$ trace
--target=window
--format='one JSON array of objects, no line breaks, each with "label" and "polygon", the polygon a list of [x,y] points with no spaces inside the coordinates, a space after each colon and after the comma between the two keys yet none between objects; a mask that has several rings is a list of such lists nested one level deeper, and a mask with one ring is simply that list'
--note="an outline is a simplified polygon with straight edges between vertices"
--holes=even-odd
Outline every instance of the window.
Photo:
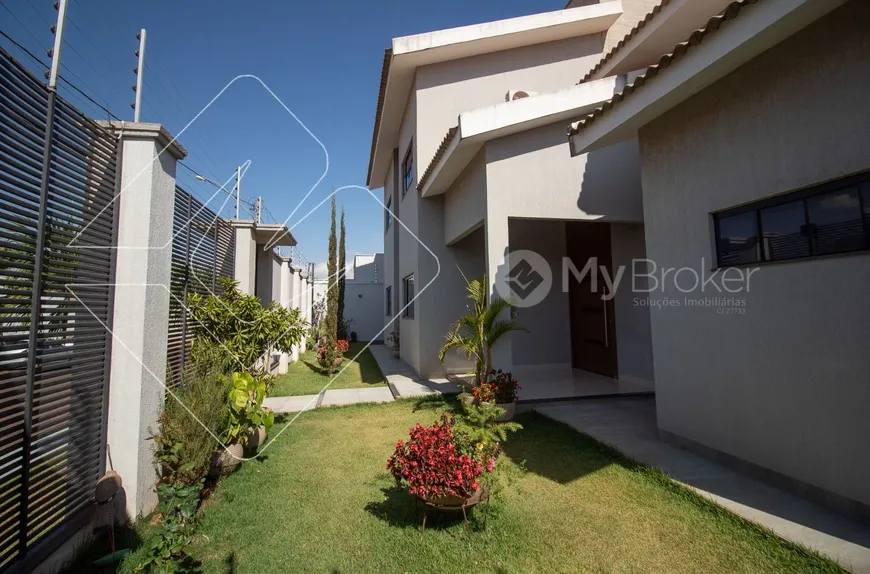
[{"label": "window", "polygon": [[387,286],[385,289],[386,305],[386,316],[392,316],[392,299],[391,286]]},{"label": "window", "polygon": [[392,222],[392,216],[391,197],[386,200],[385,227],[385,233],[389,229]]},{"label": "window", "polygon": [[713,215],[718,266],[726,266],[798,259],[811,256],[828,255],[870,249],[870,172],[770,198]]},{"label": "window", "polygon": [[402,187],[402,197],[404,197],[411,186],[413,180],[414,174],[413,140],[411,140],[405,155],[402,165],[403,180]]},{"label": "window", "polygon": [[403,308],[402,315],[403,317],[412,318],[414,317],[414,305],[413,301],[414,297],[414,275],[412,274],[407,276],[403,280]]}]

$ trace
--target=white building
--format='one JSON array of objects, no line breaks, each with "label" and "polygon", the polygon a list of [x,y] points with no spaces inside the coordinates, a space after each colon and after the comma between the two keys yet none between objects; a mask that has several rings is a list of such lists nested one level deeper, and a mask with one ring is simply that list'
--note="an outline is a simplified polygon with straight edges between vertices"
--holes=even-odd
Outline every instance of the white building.
[{"label": "white building", "polygon": [[[385,191],[385,315],[400,317],[402,358],[422,376],[435,377],[469,368],[454,356],[441,366],[437,354],[450,323],[465,311],[464,277],[484,277],[493,293],[508,279],[532,287],[528,301],[517,289],[518,320],[529,332],[515,333],[494,349],[494,367],[513,370],[524,387],[520,399],[654,391],[662,435],[827,504],[870,516],[870,369],[868,303],[870,231],[870,89],[870,5],[864,0],[624,0],[572,3],[564,10],[394,39],[385,54],[367,184]],[[537,292],[535,278],[552,272],[552,288]],[[544,259],[533,264],[516,250],[532,250]],[[712,282],[693,284],[692,277],[717,273]]]},{"label": "white building", "polygon": [[384,285],[383,277],[384,271],[384,257],[382,253],[376,254],[359,254],[354,256],[353,265],[345,281],[344,312],[345,319],[352,320],[350,327],[351,333],[355,333],[357,340],[362,341],[382,340],[385,322]]}]

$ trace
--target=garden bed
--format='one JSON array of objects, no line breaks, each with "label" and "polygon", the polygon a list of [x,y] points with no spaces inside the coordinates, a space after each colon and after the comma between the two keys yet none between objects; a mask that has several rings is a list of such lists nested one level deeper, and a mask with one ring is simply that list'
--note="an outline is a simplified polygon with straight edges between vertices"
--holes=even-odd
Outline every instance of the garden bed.
[{"label": "garden bed", "polygon": [[[249,462],[221,482],[206,507],[194,546],[206,572],[268,573],[273,572],[580,572],[584,571],[691,572],[840,572],[836,565],[739,518],[674,483],[659,472],[633,462],[587,436],[535,413],[517,417],[525,428],[511,436],[499,461],[502,489],[493,498],[485,531],[481,529],[482,513],[471,511],[471,537],[466,535],[462,519],[430,518],[424,534],[420,532],[420,517],[406,489],[397,489],[383,462],[414,423],[431,424],[443,410],[453,407],[438,397],[385,404],[320,409],[302,414],[258,460]],[[135,555],[121,568],[131,570],[136,561]]]}]

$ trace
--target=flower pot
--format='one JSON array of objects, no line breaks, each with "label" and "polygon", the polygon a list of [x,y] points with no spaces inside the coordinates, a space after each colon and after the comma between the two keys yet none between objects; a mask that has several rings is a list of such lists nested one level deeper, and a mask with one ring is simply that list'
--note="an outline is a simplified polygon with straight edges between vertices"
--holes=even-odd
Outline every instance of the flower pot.
[{"label": "flower pot", "polygon": [[497,422],[504,422],[512,420],[514,418],[516,410],[516,401],[508,403],[496,403],[496,406],[503,409],[505,412],[494,420]]},{"label": "flower pot", "polygon": [[488,491],[486,486],[481,485],[472,495],[467,498],[449,495],[445,496],[432,498],[418,497],[427,504],[442,510],[461,510],[463,507],[467,509],[476,505],[485,500],[488,495]]},{"label": "flower pot", "polygon": [[400,351],[398,347],[392,347],[392,354],[394,358],[399,359],[400,357]]},{"label": "flower pot", "polygon": [[242,443],[234,443],[220,448],[212,454],[209,476],[213,478],[227,474],[242,462],[242,458],[244,454],[244,449]]},{"label": "flower pot", "polygon": [[264,425],[259,425],[256,429],[252,428],[246,431],[247,438],[246,445],[247,449],[255,450],[266,441],[266,430]]},{"label": "flower pot", "polygon": [[344,359],[343,357],[338,357],[334,360],[334,364],[333,362],[334,367],[337,367],[341,365]]}]

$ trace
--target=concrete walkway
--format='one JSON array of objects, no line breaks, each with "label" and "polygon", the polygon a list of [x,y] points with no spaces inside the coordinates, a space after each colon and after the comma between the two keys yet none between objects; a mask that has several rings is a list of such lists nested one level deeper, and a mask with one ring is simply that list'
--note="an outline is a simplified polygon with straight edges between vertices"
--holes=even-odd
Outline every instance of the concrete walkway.
[{"label": "concrete walkway", "polygon": [[437,394],[458,394],[461,390],[459,385],[445,378],[432,378],[428,379],[419,377],[408,364],[401,360],[393,357],[391,349],[385,345],[371,345],[369,349],[386,378],[393,395],[397,398],[405,398]]},{"label": "concrete walkway", "polygon": [[433,394],[456,394],[461,391],[458,385],[445,379],[421,379],[404,361],[394,358],[390,349],[384,345],[379,344],[368,347],[388,382],[387,387],[326,390],[316,395],[269,397],[265,399],[264,406],[271,408],[277,413],[293,413],[324,406],[390,402],[396,399],[423,396]]},{"label": "concrete walkway", "polygon": [[786,539],[796,542],[825,554],[853,572],[870,574],[870,525],[854,520],[772,487],[667,443],[658,438],[654,397],[633,398],[593,399],[569,402],[541,403],[525,407],[567,424],[578,430],[614,447],[635,460],[659,468],[673,478],[740,516],[764,526]]}]

